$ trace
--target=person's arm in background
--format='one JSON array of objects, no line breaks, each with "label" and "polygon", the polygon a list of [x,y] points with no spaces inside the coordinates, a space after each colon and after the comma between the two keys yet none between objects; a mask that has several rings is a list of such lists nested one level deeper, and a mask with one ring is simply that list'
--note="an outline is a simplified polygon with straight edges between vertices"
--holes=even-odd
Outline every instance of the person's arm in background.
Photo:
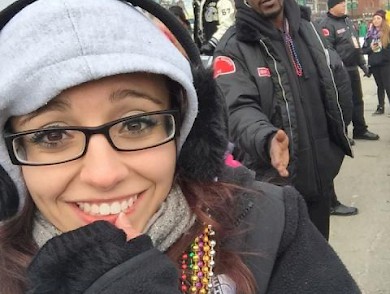
[{"label": "person's arm in background", "polygon": [[352,90],[351,85],[348,74],[340,58],[334,49],[329,48],[328,50],[330,58],[330,64],[334,77],[336,87],[338,91],[338,95],[339,103],[341,108],[345,126],[347,126],[351,123],[352,119],[353,104],[352,101]]},{"label": "person's arm in background", "polygon": [[230,136],[238,148],[248,154],[253,158],[257,158],[259,166],[266,167],[275,168],[281,176],[288,176],[287,167],[289,161],[288,138],[284,131],[280,130],[271,123],[268,117],[260,106],[261,96],[252,77],[245,66],[245,62],[235,55],[229,50],[226,48],[217,48],[214,57],[214,73],[217,83],[225,97],[227,104],[229,115],[229,120]]},{"label": "person's arm in background", "polygon": [[362,48],[359,48],[359,66],[363,72],[365,77],[370,77],[371,75],[368,64],[367,63],[364,57],[364,54]]},{"label": "person's arm in background", "polygon": [[346,20],[348,23],[351,30],[351,35],[353,39],[353,43],[357,53],[358,59],[358,64],[364,73],[364,76],[369,77],[370,77],[370,73],[369,70],[368,65],[364,57],[359,41],[359,36],[357,31],[354,25],[350,19],[348,17]]},{"label": "person's arm in background", "polygon": [[216,31],[208,42],[201,47],[201,53],[208,55],[212,55],[218,43],[229,27],[233,25],[235,21],[235,10],[234,3],[230,0],[219,0],[217,3],[218,19],[218,23]]},{"label": "person's arm in background", "polygon": [[366,36],[364,40],[364,42],[362,48],[362,53],[365,54],[369,55],[373,53],[373,51],[371,47],[372,39],[373,38],[369,37]]},{"label": "person's arm in background", "polygon": [[333,50],[337,51],[336,48],[337,41],[336,38],[335,30],[334,26],[330,23],[328,22],[327,17],[320,22],[319,21],[319,25],[318,25],[322,32],[322,34],[325,38],[327,41],[328,47],[333,49]]}]

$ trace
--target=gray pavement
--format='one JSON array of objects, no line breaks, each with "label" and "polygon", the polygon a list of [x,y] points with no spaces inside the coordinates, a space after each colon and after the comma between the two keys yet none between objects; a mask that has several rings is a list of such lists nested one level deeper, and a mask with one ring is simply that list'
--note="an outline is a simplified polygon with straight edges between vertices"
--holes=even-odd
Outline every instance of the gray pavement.
[{"label": "gray pavement", "polygon": [[[355,216],[344,217],[336,216],[331,216],[331,223],[330,242],[357,282],[364,294],[390,294],[390,155],[390,107],[387,97],[385,115],[377,116],[371,116],[377,105],[376,86],[373,78],[362,77],[363,90],[365,103],[365,118],[370,130],[380,135],[380,141],[368,141],[356,140],[356,144],[353,148],[355,158],[346,158],[340,172],[335,181],[336,192],[340,201],[347,205],[352,205],[359,208],[359,214]],[[353,134],[351,125],[348,133]]]}]

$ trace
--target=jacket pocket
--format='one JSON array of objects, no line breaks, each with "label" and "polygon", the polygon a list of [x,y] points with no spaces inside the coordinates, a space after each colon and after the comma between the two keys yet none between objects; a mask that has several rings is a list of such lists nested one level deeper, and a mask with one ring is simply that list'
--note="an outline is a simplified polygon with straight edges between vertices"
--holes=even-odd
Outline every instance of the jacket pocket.
[{"label": "jacket pocket", "polygon": [[324,139],[319,139],[315,141],[316,153],[317,157],[318,171],[322,187],[326,187],[332,182],[339,172],[344,156],[344,152],[337,146],[327,138],[322,138]]}]

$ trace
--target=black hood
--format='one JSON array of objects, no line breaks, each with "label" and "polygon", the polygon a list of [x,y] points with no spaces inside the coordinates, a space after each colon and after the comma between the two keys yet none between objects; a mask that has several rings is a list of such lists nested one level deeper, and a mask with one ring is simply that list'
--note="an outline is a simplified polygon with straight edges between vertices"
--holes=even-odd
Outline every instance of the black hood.
[{"label": "black hood", "polygon": [[[252,9],[245,5],[243,0],[235,0],[236,8],[237,9],[236,18],[237,38],[242,41],[253,42],[265,37],[272,39],[281,39],[281,35],[271,22],[263,17]],[[288,20],[291,34],[295,34],[299,29],[301,18],[309,20],[311,15],[310,8],[306,7],[301,7],[293,0],[284,0],[284,15]]]}]

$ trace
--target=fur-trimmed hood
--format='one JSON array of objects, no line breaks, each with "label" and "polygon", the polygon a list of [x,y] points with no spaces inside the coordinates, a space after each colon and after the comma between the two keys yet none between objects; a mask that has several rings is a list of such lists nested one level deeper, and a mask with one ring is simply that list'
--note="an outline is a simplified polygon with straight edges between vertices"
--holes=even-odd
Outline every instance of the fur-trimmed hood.
[{"label": "fur-trimmed hood", "polygon": [[178,173],[187,178],[195,180],[206,181],[214,180],[219,177],[224,165],[224,158],[228,145],[227,109],[223,95],[219,90],[213,77],[213,73],[211,69],[206,70],[200,67],[193,70],[194,82],[198,97],[199,111],[193,127],[181,151],[177,167]]}]

